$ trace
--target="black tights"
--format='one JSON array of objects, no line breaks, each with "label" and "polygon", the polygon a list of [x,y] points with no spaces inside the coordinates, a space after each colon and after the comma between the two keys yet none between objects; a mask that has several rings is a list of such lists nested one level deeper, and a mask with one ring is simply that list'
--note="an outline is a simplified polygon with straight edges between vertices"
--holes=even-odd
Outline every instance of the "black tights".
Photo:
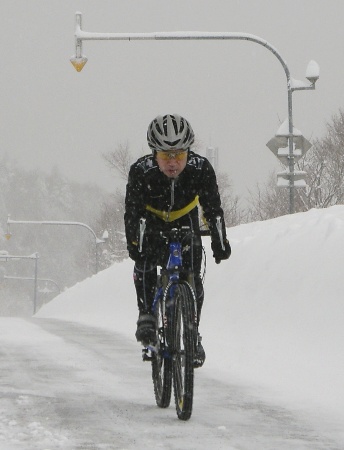
[{"label": "black tights", "polygon": [[[136,289],[138,309],[140,313],[150,313],[152,308],[157,280],[157,267],[158,263],[149,258],[135,262],[134,270],[134,284]],[[201,272],[202,252],[202,245],[200,239],[194,242],[193,251],[193,264],[195,287],[196,292],[198,324],[200,319],[204,298],[204,294],[203,285],[200,273]],[[184,267],[191,267],[191,256],[189,251],[186,251],[183,255]]]}]

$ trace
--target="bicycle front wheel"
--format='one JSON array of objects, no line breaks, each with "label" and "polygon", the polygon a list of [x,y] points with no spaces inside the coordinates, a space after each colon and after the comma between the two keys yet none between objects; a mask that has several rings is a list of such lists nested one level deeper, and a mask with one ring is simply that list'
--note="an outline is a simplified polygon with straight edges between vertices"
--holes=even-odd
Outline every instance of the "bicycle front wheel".
[{"label": "bicycle front wheel", "polygon": [[179,420],[187,420],[191,417],[193,402],[194,374],[194,339],[196,327],[195,320],[195,312],[193,295],[190,286],[186,284],[178,284],[175,288],[175,293],[173,333],[173,383],[176,409]]},{"label": "bicycle front wheel", "polygon": [[166,329],[164,325],[162,307],[161,301],[159,301],[157,307],[156,315],[157,321],[157,336],[156,349],[153,354],[152,359],[152,375],[156,404],[162,408],[167,408],[170,404],[172,385],[172,358],[168,348],[166,336]]}]

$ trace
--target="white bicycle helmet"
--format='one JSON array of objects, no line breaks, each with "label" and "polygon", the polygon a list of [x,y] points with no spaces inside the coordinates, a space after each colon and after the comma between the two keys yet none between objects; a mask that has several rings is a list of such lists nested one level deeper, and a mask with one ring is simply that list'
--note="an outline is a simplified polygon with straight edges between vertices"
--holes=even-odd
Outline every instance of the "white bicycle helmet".
[{"label": "white bicycle helmet", "polygon": [[147,139],[149,147],[151,148],[153,152],[160,150],[160,151],[179,150],[188,150],[194,142],[194,133],[191,126],[187,120],[179,115],[175,114],[169,114],[162,116],[157,116],[149,125],[147,133]]}]

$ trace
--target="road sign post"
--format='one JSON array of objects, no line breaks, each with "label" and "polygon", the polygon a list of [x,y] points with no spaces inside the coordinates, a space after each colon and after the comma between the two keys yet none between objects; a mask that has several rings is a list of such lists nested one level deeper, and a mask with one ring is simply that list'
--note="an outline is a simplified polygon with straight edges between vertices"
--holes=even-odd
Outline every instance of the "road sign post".
[{"label": "road sign post", "polygon": [[281,162],[286,168],[286,170],[277,173],[277,186],[282,187],[289,188],[290,195],[289,208],[289,213],[294,213],[295,209],[294,203],[295,192],[295,188],[305,187],[307,186],[305,178],[307,174],[303,171],[299,171],[295,170],[295,163],[301,159],[312,146],[312,145],[302,134],[299,130],[293,127],[292,129],[292,133],[289,132],[289,126],[288,119],[286,119],[277,131],[275,135],[266,145]]}]

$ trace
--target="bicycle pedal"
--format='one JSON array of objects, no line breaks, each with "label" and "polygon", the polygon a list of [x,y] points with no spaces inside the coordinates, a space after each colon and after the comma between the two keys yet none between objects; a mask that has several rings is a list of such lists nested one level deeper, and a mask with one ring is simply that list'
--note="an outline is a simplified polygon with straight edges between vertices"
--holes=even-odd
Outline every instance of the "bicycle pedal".
[{"label": "bicycle pedal", "polygon": [[149,353],[149,349],[145,348],[142,351],[142,357],[143,361],[152,361],[153,358],[152,357]]},{"label": "bicycle pedal", "polygon": [[153,353],[156,352],[156,348],[153,346],[149,346],[143,349],[142,350],[142,357],[143,361],[152,361],[153,359]]},{"label": "bicycle pedal", "polygon": [[204,360],[200,359],[195,359],[193,363],[193,367],[195,368],[199,368],[203,366],[204,362]]}]

